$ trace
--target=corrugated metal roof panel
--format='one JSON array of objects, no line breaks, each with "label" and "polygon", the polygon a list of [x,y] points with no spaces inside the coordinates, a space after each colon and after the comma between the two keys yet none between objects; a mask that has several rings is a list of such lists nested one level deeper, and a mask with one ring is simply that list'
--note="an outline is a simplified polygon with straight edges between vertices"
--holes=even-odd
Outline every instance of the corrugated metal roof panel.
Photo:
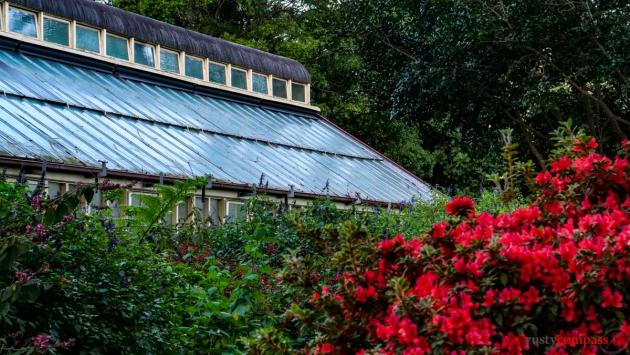
[{"label": "corrugated metal roof panel", "polygon": [[8,75],[0,78],[0,86],[4,92],[35,98],[65,103],[74,106],[86,108],[159,122],[203,129],[255,139],[268,141],[314,149],[331,150],[336,153],[369,157],[372,155],[367,150],[314,116],[285,113],[246,104],[235,105],[232,101],[206,96],[171,88],[120,78],[113,74],[77,67],[40,58],[21,55],[13,51],[0,50],[0,69]]},{"label": "corrugated metal roof panel", "polygon": [[0,155],[52,161],[98,167],[100,160],[107,160],[109,169],[157,175],[161,173],[179,177],[211,175],[219,181],[237,184],[257,184],[264,173],[270,189],[287,189],[293,184],[296,191],[315,194],[325,194],[325,185],[332,196],[354,197],[358,194],[364,199],[396,202],[409,200],[414,196],[426,199],[430,197],[430,188],[415,177],[370,150],[317,116],[287,113],[219,98],[199,95],[171,88],[119,78],[114,75],[0,50],[0,89],[8,94],[0,97]]}]

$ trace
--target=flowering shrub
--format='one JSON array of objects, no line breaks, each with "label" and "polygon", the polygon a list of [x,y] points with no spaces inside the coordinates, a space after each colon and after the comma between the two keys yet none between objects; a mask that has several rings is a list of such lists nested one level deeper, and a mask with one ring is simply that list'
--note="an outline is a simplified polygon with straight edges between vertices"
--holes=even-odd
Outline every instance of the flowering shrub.
[{"label": "flowering shrub", "polygon": [[630,340],[629,303],[630,297],[630,184],[629,142],[623,141],[619,157],[610,158],[596,153],[597,143],[594,139],[576,139],[573,146],[552,162],[548,171],[540,172],[535,178],[537,189],[531,205],[503,214],[477,213],[472,199],[456,198],[444,206],[448,217],[421,234],[408,238],[400,234],[380,241],[356,225],[347,224],[331,235],[338,235],[338,249],[330,252],[330,266],[337,271],[337,277],[309,288],[301,276],[307,268],[305,260],[289,260],[284,275],[286,281],[307,293],[302,308],[295,304],[287,314],[300,328],[300,333],[317,340],[306,344],[306,350],[315,353],[372,354],[485,353],[508,354],[536,353],[563,354],[571,353],[594,354],[600,351],[627,351]]}]

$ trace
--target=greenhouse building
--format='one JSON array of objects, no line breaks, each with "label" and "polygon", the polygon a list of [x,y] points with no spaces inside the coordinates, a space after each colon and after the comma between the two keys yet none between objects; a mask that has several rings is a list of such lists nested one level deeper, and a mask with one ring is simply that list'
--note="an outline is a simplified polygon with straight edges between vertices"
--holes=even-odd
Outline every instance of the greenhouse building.
[{"label": "greenhouse building", "polygon": [[[0,167],[10,179],[22,179],[32,185],[44,183],[48,196],[54,197],[80,184],[105,179],[131,186],[119,203],[138,204],[137,194],[151,194],[155,184],[201,176],[211,177],[207,188],[172,212],[174,221],[188,215],[191,208],[201,208],[205,215],[219,222],[240,217],[243,198],[261,192],[288,205],[302,206],[315,198],[327,196],[343,209],[358,203],[385,207],[416,199],[430,199],[431,186],[321,116],[319,109],[311,104],[311,78],[304,66],[296,61],[181,28],[90,0],[17,0],[0,2]],[[98,196],[84,207],[91,208],[102,204]]]}]

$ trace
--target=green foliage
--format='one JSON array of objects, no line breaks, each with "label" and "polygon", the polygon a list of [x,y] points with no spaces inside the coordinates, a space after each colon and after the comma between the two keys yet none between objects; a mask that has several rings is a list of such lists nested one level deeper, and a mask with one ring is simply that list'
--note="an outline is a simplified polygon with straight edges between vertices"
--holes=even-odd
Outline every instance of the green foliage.
[{"label": "green foliage", "polygon": [[[22,185],[0,181],[0,350],[28,353],[33,351],[55,353],[75,352],[104,353],[289,353],[293,345],[304,343],[306,339],[293,337],[298,331],[281,316],[301,295],[281,282],[280,273],[285,261],[305,260],[311,265],[308,272],[292,276],[307,284],[337,277],[336,271],[325,266],[332,260],[343,259],[354,260],[354,255],[335,255],[327,252],[336,246],[353,242],[347,233],[354,230],[381,238],[400,232],[410,234],[428,228],[436,221],[444,217],[442,206],[446,199],[440,195],[431,203],[422,202],[392,207],[392,211],[376,211],[360,206],[344,211],[338,210],[329,200],[323,199],[302,210],[289,210],[260,195],[247,201],[244,208],[247,219],[219,226],[209,226],[197,214],[190,223],[171,225],[160,223],[167,212],[205,182],[195,180],[159,188],[159,194],[144,200],[145,207],[129,208],[123,218],[116,221],[106,209],[87,215],[77,209],[81,201],[90,199],[96,189],[115,200],[120,198],[120,189],[105,182],[99,186],[84,185],[55,199],[46,199]],[[492,209],[504,209],[498,197],[488,194],[479,202]]]},{"label": "green foliage", "polygon": [[196,191],[206,185],[208,179],[204,178],[182,181],[176,181],[173,186],[159,185],[155,187],[158,194],[154,195],[144,194],[138,195],[140,200],[141,206],[126,206],[125,211],[129,216],[128,220],[131,231],[140,238],[145,238],[150,231],[156,226],[160,224],[165,224],[174,206],[182,203]]}]

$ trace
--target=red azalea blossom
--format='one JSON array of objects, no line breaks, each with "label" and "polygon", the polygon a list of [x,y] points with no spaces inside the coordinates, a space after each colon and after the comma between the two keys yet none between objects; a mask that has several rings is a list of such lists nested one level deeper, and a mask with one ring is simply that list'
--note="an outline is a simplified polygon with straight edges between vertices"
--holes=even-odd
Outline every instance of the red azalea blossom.
[{"label": "red azalea blossom", "polygon": [[445,208],[447,215],[466,217],[470,217],[474,216],[475,212],[474,206],[474,202],[471,198],[467,197],[456,197],[446,204]]},{"label": "red azalea blossom", "polygon": [[324,343],[317,347],[314,352],[316,354],[326,354],[333,353],[335,350],[333,345],[329,343]]},{"label": "red azalea blossom", "polygon": [[617,291],[612,292],[610,288],[605,288],[602,293],[602,302],[601,304],[602,308],[621,308],[622,306],[622,295]]}]

